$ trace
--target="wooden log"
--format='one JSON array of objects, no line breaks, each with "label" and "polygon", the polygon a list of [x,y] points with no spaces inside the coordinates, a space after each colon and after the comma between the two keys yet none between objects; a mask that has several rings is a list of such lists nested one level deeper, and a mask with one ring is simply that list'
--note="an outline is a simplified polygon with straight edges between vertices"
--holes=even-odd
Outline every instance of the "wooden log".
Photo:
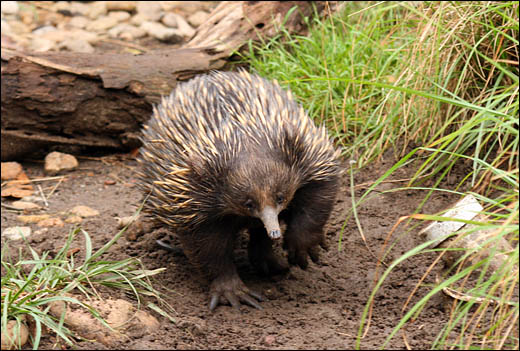
[{"label": "wooden log", "polygon": [[[84,148],[98,148],[123,151],[140,146],[138,137],[141,126],[151,115],[152,105],[160,100],[160,96],[168,94],[176,85],[178,81],[189,79],[196,74],[224,67],[227,58],[251,39],[268,38],[276,34],[283,21],[286,29],[293,33],[300,33],[304,28],[303,16],[311,16],[314,12],[312,3],[303,1],[247,2],[226,1],[219,4],[210,15],[208,21],[199,27],[193,38],[180,49],[150,51],[139,54],[98,54],[49,52],[45,53],[30,53],[1,48],[1,112],[1,161],[21,158],[38,150],[45,150],[52,146]],[[328,3],[316,2],[316,8],[319,14]]]}]

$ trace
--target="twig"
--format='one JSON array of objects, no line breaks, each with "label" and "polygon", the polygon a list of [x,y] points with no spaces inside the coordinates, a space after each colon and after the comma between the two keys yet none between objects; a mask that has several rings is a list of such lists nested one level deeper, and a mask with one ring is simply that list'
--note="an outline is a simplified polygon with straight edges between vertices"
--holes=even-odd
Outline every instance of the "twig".
[{"label": "twig", "polygon": [[[488,303],[500,305],[501,304],[506,304],[512,306],[518,305],[516,302],[510,301],[506,301],[502,302],[487,298],[479,297],[464,293],[458,291],[447,287],[444,287],[442,290],[445,294],[457,300],[469,302],[470,301],[481,304],[484,303]],[[440,285],[439,277],[437,273],[436,278],[436,283]]]},{"label": "twig", "polygon": [[49,205],[46,198],[44,193],[40,185],[39,184],[37,185],[40,193],[44,202],[46,207],[50,206]]},{"label": "twig", "polygon": [[49,180],[53,180],[63,178],[65,178],[65,176],[56,176],[54,177],[38,178],[34,179],[22,180],[10,180],[2,183],[1,185],[3,186],[8,183],[11,184],[23,183],[24,184],[33,182],[37,182]]},{"label": "twig", "polygon": [[58,182],[47,196],[49,198],[51,197],[54,192],[61,183],[63,181],[64,177],[62,177]]},{"label": "twig", "polygon": [[[413,178],[404,178],[402,179],[388,180],[384,180],[379,183],[392,183],[408,181],[412,179]],[[365,187],[371,185],[375,183],[375,181],[371,181],[373,182],[368,182],[359,184],[354,187],[356,188],[361,187]],[[433,174],[433,172],[431,172],[427,174],[416,178],[419,179],[427,177]]]}]

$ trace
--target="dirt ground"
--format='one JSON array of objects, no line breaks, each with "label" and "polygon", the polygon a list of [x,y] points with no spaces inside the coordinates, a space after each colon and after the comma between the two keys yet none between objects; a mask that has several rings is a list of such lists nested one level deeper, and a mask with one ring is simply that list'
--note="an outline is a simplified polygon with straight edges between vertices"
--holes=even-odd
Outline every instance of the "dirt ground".
[{"label": "dirt ground", "polygon": [[[241,314],[229,306],[219,306],[213,313],[209,312],[208,284],[182,253],[171,253],[159,247],[154,241],[168,234],[167,230],[161,229],[146,234],[131,242],[123,236],[103,258],[111,260],[120,260],[130,256],[139,257],[148,270],[166,266],[166,271],[155,277],[156,288],[165,294],[166,300],[175,310],[176,324],[148,309],[162,324],[154,334],[130,333],[130,339],[118,345],[107,346],[98,342],[82,341],[77,344],[78,349],[240,349],[350,349],[354,347],[363,310],[373,287],[376,259],[368,252],[352,216],[344,228],[341,252],[338,247],[342,227],[351,207],[350,176],[346,171],[336,205],[326,228],[329,250],[322,252],[320,265],[310,264],[306,272],[294,266],[286,276],[267,278],[258,276],[248,264],[245,239],[237,245],[236,260],[239,273],[246,285],[264,294],[269,300],[262,303],[263,311],[243,305]],[[83,219],[82,227],[92,236],[94,249],[98,249],[118,232],[116,217],[131,216],[141,201],[141,196],[135,186],[135,161],[125,155],[112,155],[98,159],[79,158],[80,167],[67,175],[48,199],[49,206],[39,212],[64,217],[63,212],[77,205],[85,205],[98,210],[100,215]],[[402,307],[410,293],[434,258],[434,255],[418,255],[397,266],[376,296],[370,328],[361,342],[361,349],[379,348],[402,316]],[[390,182],[379,185],[373,196],[357,209],[368,247],[378,256],[388,233],[399,217],[412,214],[426,193],[415,190],[382,193],[383,191],[402,186],[404,182]],[[429,346],[448,318],[446,307],[449,299],[441,294],[431,299],[417,320],[406,325],[406,339],[412,349],[425,349]],[[67,224],[63,227],[49,227],[47,231],[39,232],[36,224],[31,224],[33,232],[29,242],[37,252],[49,251],[55,253],[63,244],[73,224]],[[389,152],[382,160],[355,173],[355,194],[358,199],[370,184],[396,161]],[[385,259],[388,263],[421,242],[416,229],[406,233],[401,227],[393,234],[390,244],[395,244]],[[449,206],[458,199],[452,195],[438,193],[426,202],[422,212],[432,213]],[[27,161],[21,163],[30,179],[45,177],[42,162]],[[9,226],[22,225],[16,218],[19,213],[8,211],[2,208],[2,231]],[[434,284],[434,275],[441,267],[436,267],[423,283],[413,302],[429,291],[424,287]],[[412,175],[415,165],[409,165],[394,173],[391,179],[406,179]],[[405,345],[401,332],[392,339],[386,348],[403,349]],[[47,335],[42,340],[41,349],[52,348],[56,340],[54,336]],[[57,179],[39,183],[47,195],[57,184]],[[119,297],[135,302],[121,292],[103,290],[104,297]],[[81,249],[84,242],[81,234],[74,244]],[[461,177],[455,172],[448,178],[455,182]],[[13,249],[22,244],[18,241],[9,244]],[[11,199],[2,199],[2,203],[10,203]]]}]

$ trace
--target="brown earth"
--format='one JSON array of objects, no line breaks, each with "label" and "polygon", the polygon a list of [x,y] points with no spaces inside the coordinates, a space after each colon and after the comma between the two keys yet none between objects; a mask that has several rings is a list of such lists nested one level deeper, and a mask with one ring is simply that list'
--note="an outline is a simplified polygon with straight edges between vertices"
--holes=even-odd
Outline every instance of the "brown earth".
[{"label": "brown earth", "polygon": [[[263,311],[243,305],[241,313],[229,306],[219,306],[213,313],[209,312],[208,284],[190,264],[182,253],[171,253],[159,247],[154,241],[168,234],[167,230],[159,229],[130,241],[123,236],[103,258],[110,260],[120,260],[130,256],[139,257],[148,270],[166,266],[166,271],[155,277],[155,287],[165,294],[165,299],[175,310],[176,323],[144,307],[149,312],[159,319],[162,326],[154,333],[129,332],[130,339],[109,348],[137,349],[354,349],[362,314],[373,286],[377,260],[368,252],[367,247],[378,256],[387,235],[400,216],[412,214],[426,193],[418,190],[383,192],[401,186],[404,182],[381,183],[371,197],[358,208],[359,219],[367,242],[366,246],[351,215],[342,236],[341,229],[351,209],[350,173],[346,171],[336,205],[326,230],[330,250],[322,252],[320,265],[311,263],[306,271],[293,267],[285,277],[262,278],[258,276],[248,264],[245,239],[238,244],[236,259],[240,276],[249,287],[262,292],[269,300],[262,303]],[[98,210],[100,215],[83,219],[82,228],[92,236],[94,250],[100,248],[118,232],[116,217],[131,216],[140,203],[141,197],[135,186],[135,161],[125,156],[116,155],[95,159],[80,158],[80,168],[68,174],[48,199],[49,207],[39,212],[64,217],[60,212],[69,210],[76,205],[85,205]],[[361,342],[361,349],[379,348],[402,316],[402,308],[408,296],[435,257],[430,253],[410,258],[395,268],[376,295],[370,328]],[[438,294],[432,298],[417,319],[406,326],[406,339],[412,349],[427,349],[447,320],[446,296]],[[37,252],[49,251],[54,254],[61,248],[73,224],[67,224],[63,227],[50,227],[46,232],[34,233],[41,229],[32,223],[33,234],[29,241]],[[393,246],[385,258],[387,264],[421,242],[417,228],[407,232],[402,224],[391,237],[388,247]],[[389,152],[382,161],[357,171],[354,176],[356,198],[360,197],[371,183],[396,161]],[[424,204],[423,213],[433,213],[451,205],[458,198],[446,193],[436,193]],[[45,177],[42,162],[27,161],[21,163],[30,179]],[[2,208],[2,229],[21,224],[16,218],[19,213]],[[422,284],[412,301],[416,301],[426,293],[440,267],[435,267]],[[405,179],[412,176],[416,165],[409,165],[393,173],[391,179]],[[122,298],[135,303],[132,298],[119,291],[101,289],[104,298]],[[387,348],[401,349],[406,348],[401,331],[388,343]],[[46,335],[39,346],[43,349],[59,348],[54,335]],[[108,349],[99,342],[81,341],[76,344],[78,349]],[[445,189],[452,187],[466,173],[454,171],[448,179],[453,184],[444,184]],[[59,181],[49,180],[40,183],[45,194],[49,194]],[[80,234],[72,246],[83,250],[83,238]],[[24,245],[17,241],[9,243],[10,252],[16,253],[15,248]],[[341,236],[341,251],[337,247]],[[3,204],[12,202],[3,198]]]}]

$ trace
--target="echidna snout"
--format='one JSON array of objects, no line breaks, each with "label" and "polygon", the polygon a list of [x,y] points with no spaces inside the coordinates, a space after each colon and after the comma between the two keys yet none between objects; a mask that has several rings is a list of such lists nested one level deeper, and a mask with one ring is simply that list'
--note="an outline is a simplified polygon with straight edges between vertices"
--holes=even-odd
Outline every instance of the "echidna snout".
[{"label": "echidna snout", "polygon": [[271,239],[279,239],[281,236],[281,232],[278,220],[278,214],[280,211],[270,206],[265,206],[263,210],[260,212],[259,217],[262,221],[268,234]]}]

